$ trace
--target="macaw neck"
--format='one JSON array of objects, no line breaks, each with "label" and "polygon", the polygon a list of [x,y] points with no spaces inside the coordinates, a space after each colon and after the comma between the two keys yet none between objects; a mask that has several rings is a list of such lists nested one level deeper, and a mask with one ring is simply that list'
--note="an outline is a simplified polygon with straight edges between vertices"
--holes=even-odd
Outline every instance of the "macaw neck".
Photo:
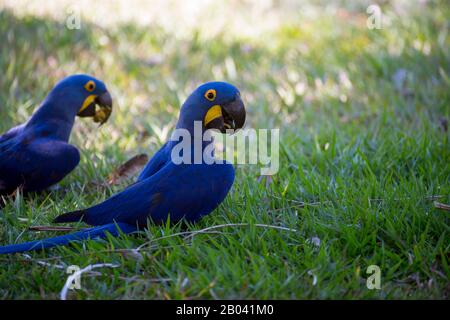
[{"label": "macaw neck", "polygon": [[176,130],[184,130],[188,131],[191,136],[204,134],[203,133],[204,129],[200,121],[196,121],[189,119],[183,119],[186,117],[184,117],[178,121],[176,126]]},{"label": "macaw neck", "polygon": [[76,113],[71,111],[70,109],[64,109],[50,101],[45,100],[42,104],[33,114],[26,125],[26,130],[34,130],[38,133],[42,131],[45,136],[54,138],[60,140],[68,141],[75,119]]}]

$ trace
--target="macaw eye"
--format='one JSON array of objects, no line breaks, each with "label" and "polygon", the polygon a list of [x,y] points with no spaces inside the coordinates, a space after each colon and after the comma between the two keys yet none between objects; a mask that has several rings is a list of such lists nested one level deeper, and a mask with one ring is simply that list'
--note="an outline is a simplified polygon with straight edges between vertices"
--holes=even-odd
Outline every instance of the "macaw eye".
[{"label": "macaw eye", "polygon": [[94,81],[91,80],[87,82],[84,87],[87,91],[91,92],[95,89],[95,85]]},{"label": "macaw eye", "polygon": [[213,101],[216,97],[216,91],[213,89],[209,89],[205,94],[205,98],[209,100],[209,101]]}]

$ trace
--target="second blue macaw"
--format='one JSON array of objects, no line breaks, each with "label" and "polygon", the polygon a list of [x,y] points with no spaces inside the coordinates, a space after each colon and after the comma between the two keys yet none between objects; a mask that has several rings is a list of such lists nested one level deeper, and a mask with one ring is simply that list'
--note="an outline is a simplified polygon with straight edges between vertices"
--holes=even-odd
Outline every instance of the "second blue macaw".
[{"label": "second blue macaw", "polygon": [[11,129],[4,134],[0,136],[0,195],[8,195],[21,186],[24,192],[41,191],[60,181],[78,165],[80,158],[79,152],[76,147],[68,143],[69,138],[76,115],[83,117],[93,117],[94,121],[102,123],[106,122],[112,110],[112,99],[104,83],[97,79],[87,75],[80,74],[67,77],[56,84],[39,107],[27,122]]},{"label": "second blue macaw", "polygon": [[[171,222],[177,222],[183,219],[190,222],[195,222],[215,209],[224,199],[232,186],[235,175],[233,166],[226,162],[218,163],[213,161],[213,148],[209,148],[213,142],[205,142],[202,138],[206,129],[217,129],[224,133],[229,129],[239,129],[244,125],[246,114],[239,90],[232,85],[224,82],[209,82],[198,87],[188,98],[181,108],[176,129],[186,134],[170,139],[150,160],[140,175],[137,182],[103,202],[90,208],[63,214],[55,219],[56,223],[82,221],[94,227],[89,229],[57,237],[20,244],[0,247],[0,254],[42,249],[67,244],[71,241],[102,237],[109,233],[115,236],[121,232],[130,233],[146,226],[148,220],[157,223],[166,222],[169,217]],[[196,143],[200,143],[201,154],[209,154],[211,158],[205,157],[196,160]],[[173,151],[183,142],[189,146],[178,153]],[[173,158],[182,155],[183,162]],[[196,130],[196,121],[200,126],[200,130]],[[211,152],[206,153],[208,147]]]}]

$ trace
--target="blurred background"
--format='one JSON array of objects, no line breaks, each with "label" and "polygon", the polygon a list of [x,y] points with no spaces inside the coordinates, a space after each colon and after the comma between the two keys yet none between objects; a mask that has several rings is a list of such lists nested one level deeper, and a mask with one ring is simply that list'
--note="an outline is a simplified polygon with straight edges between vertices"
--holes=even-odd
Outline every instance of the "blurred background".
[{"label": "blurred background", "polygon": [[[382,110],[390,111],[396,120],[409,109],[406,119],[414,118],[414,110],[392,105],[395,100],[436,90],[435,101],[426,100],[427,106],[414,102],[414,107],[438,117],[433,111],[443,110],[443,100],[436,98],[447,90],[441,90],[448,73],[448,8],[445,1],[290,1],[216,1],[208,0],[186,1],[56,1],[0,0],[1,69],[4,73],[0,80],[1,132],[15,121],[24,121],[59,78],[74,73],[88,73],[102,79],[114,93],[115,105],[112,121],[100,131],[109,138],[106,145],[99,139],[78,142],[84,144],[100,143],[93,147],[101,149],[116,146],[129,150],[149,145],[136,143],[149,134],[151,145],[154,137],[164,140],[177,115],[179,105],[196,86],[205,81],[222,80],[233,82],[243,90],[250,109],[249,124],[254,127],[271,127],[290,123],[292,132],[301,128],[303,136],[309,128],[322,129],[344,125],[352,133],[364,128],[345,125],[369,121]],[[368,29],[368,6],[378,4],[382,13],[380,29]],[[77,122],[82,128],[73,132],[85,136],[83,120]]]}]

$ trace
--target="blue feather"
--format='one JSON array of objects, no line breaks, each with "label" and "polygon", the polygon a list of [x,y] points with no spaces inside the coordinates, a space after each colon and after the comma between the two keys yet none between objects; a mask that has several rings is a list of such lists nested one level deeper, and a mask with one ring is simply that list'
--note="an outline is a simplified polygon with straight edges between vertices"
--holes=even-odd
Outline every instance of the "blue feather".
[{"label": "blue feather", "polygon": [[117,236],[121,233],[125,234],[132,233],[138,229],[134,226],[122,223],[114,224],[116,223],[111,223],[102,226],[91,228],[68,234],[51,238],[12,245],[0,247],[0,254],[7,254],[30,251],[34,251],[51,248],[57,246],[70,244],[70,242],[91,239],[105,238],[108,233],[113,236]]}]

